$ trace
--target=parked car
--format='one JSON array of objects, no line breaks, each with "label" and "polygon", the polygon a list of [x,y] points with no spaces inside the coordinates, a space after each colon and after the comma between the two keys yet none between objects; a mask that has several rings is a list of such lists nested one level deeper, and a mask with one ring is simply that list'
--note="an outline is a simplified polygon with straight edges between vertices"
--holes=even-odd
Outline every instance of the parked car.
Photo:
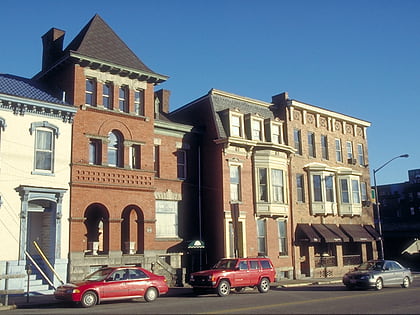
[{"label": "parked car", "polygon": [[274,282],[276,273],[270,258],[257,257],[259,258],[247,258],[225,259],[220,260],[212,269],[191,273],[189,283],[195,292],[200,293],[208,291],[215,291],[221,297],[229,295],[232,287],[238,292],[242,291],[247,287],[257,287],[260,293],[264,293],[268,292],[270,288],[270,282]]},{"label": "parked car", "polygon": [[122,267],[105,267],[98,270],[89,275],[80,282],[70,283],[59,286],[54,293],[55,298],[61,300],[79,303],[84,307],[91,307],[104,301],[107,301],[138,298],[142,297],[148,302],[154,301],[159,295],[166,294],[169,289],[164,276],[157,275],[147,270],[140,267],[130,267],[124,266]]},{"label": "parked car", "polygon": [[399,262],[390,260],[370,260],[355,268],[355,270],[347,273],[343,276],[343,283],[347,288],[351,289],[359,287],[364,288],[374,288],[377,290],[381,290],[384,286],[399,285],[404,288],[408,288],[413,280],[412,274],[410,269],[403,267]]}]

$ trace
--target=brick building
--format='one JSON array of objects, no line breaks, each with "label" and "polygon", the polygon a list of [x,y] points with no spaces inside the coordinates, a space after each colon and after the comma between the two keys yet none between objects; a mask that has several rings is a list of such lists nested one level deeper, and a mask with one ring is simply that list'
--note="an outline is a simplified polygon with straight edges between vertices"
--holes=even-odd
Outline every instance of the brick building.
[{"label": "brick building", "polygon": [[207,251],[209,265],[222,257],[237,257],[266,255],[273,259],[279,278],[306,277],[340,275],[363,260],[376,257],[376,233],[373,227],[373,216],[371,204],[367,191],[370,181],[369,176],[366,133],[371,123],[291,99],[284,93],[273,97],[272,104],[216,90],[211,90],[208,94],[172,112],[171,117],[184,123],[193,124],[205,130],[201,144],[202,186],[202,218],[203,238],[208,246]]},{"label": "brick building", "polygon": [[95,15],[73,40],[63,49],[64,31],[53,28],[43,36],[43,53],[42,70],[34,77],[39,81],[47,84],[56,95],[65,95],[66,100],[79,109],[74,119],[71,158],[71,198],[69,266],[70,280],[79,279],[98,266],[113,264],[140,264],[148,268],[161,269],[170,279],[175,277],[181,267],[182,252],[168,253],[168,249],[173,248],[184,240],[180,237],[186,233],[178,229],[188,224],[179,221],[179,216],[186,212],[187,202],[183,195],[188,196],[186,160],[191,148],[191,127],[171,122],[166,116],[169,106],[169,92],[162,90],[155,93],[154,87],[168,78],[155,72],[143,63],[99,16]]}]

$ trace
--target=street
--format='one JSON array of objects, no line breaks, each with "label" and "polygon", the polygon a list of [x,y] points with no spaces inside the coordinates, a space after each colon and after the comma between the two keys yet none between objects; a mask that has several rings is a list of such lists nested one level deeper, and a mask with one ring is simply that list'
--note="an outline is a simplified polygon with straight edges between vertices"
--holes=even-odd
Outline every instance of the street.
[{"label": "street", "polygon": [[266,294],[260,294],[257,290],[249,289],[242,293],[232,293],[223,299],[214,294],[194,296],[191,289],[183,288],[173,288],[168,296],[164,296],[152,303],[147,303],[143,300],[108,303],[101,304],[89,309],[85,309],[67,304],[54,304],[48,307],[19,309],[2,312],[4,314],[129,314],[293,314],[391,314],[420,314],[420,310],[418,297],[420,293],[420,284],[413,283],[409,289],[403,289],[399,287],[385,288],[381,291],[369,290],[360,290],[350,291],[340,284],[320,285],[286,288],[273,288]]}]

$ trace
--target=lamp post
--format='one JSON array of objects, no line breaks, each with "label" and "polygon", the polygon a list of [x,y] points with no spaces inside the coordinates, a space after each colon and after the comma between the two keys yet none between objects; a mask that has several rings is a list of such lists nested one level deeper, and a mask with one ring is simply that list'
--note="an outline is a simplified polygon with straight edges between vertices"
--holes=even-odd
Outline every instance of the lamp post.
[{"label": "lamp post", "polygon": [[398,158],[408,158],[409,156],[408,154],[404,154],[395,157],[391,159],[378,168],[373,170],[374,183],[375,189],[376,206],[377,214],[378,224],[380,239],[380,259],[384,259],[384,248],[383,244],[382,225],[380,211],[380,206],[378,192],[376,178],[376,173],[382,169],[384,167],[394,160]]}]

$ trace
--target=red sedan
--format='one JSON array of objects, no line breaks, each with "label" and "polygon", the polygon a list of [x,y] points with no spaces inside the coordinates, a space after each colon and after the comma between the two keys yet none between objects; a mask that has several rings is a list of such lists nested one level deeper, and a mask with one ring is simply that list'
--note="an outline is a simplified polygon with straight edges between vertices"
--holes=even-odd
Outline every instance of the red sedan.
[{"label": "red sedan", "polygon": [[148,302],[154,301],[159,295],[166,294],[169,289],[164,276],[157,275],[145,269],[138,267],[133,267],[123,266],[121,267],[105,267],[98,270],[89,275],[80,282],[64,284],[58,287],[54,293],[56,299],[79,303],[84,307],[91,307],[103,301],[109,301],[127,299],[132,299],[142,297]]}]

